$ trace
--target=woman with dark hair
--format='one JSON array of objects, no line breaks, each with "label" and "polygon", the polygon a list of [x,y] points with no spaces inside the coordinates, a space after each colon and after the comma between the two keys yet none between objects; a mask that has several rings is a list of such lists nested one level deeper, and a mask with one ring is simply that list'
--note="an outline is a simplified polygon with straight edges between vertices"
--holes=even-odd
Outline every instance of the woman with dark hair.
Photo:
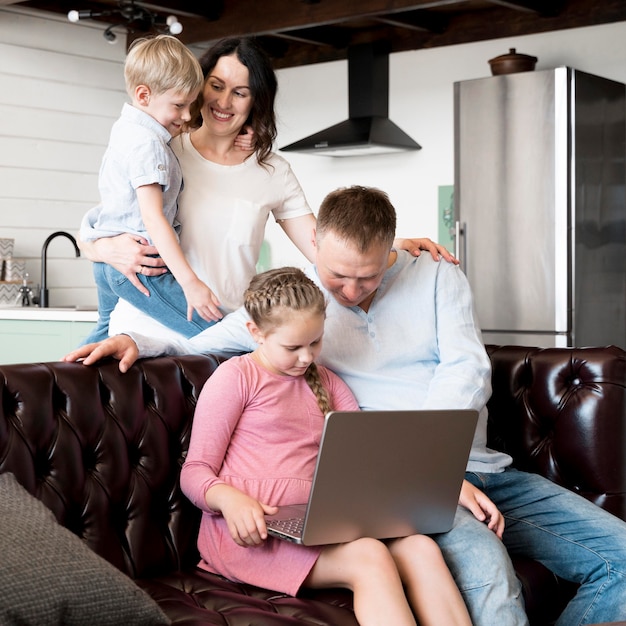
[{"label": "woman with dark hair", "polygon": [[[269,58],[252,38],[233,38],[220,41],[203,55],[200,61],[206,81],[197,105],[198,113],[190,131],[172,140],[171,144],[182,168],[184,187],[179,197],[180,245],[189,263],[201,280],[207,284],[218,297],[221,311],[225,314],[242,305],[242,295],[256,270],[267,220],[271,213],[290,239],[309,260],[313,259],[312,234],[316,220],[288,161],[271,151],[276,132],[274,104],[278,83]],[[85,216],[81,228],[81,247],[91,261],[102,261],[115,267],[142,292],[148,296],[136,273],[152,276],[166,272],[157,250],[136,236],[125,234],[86,243],[95,217],[92,210]],[[173,337],[178,335],[121,299],[111,317],[110,334],[135,330],[159,337]],[[408,241],[409,249],[423,248],[451,260],[445,249],[436,247],[430,240]]]},{"label": "woman with dark hair", "polygon": [[[255,43],[253,39],[245,38],[230,38],[218,42],[201,57],[200,62],[205,78],[210,75],[221,57],[236,55],[237,59],[248,69],[249,83],[250,90],[253,95],[252,107],[243,131],[252,130],[255,138],[255,148],[257,160],[261,163],[266,163],[271,152],[276,135],[276,126],[274,105],[277,89],[277,82],[275,74],[266,56]],[[198,100],[197,116],[192,124],[195,128],[202,125],[201,109],[202,101],[202,95]]]}]

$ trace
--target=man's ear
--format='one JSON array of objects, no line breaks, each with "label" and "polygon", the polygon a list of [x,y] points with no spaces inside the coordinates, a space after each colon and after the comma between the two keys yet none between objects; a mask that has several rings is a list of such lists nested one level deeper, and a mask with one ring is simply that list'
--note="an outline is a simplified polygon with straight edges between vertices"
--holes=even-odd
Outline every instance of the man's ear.
[{"label": "man's ear", "polygon": [[134,91],[134,95],[136,102],[142,106],[146,106],[149,104],[151,93],[151,91],[149,87],[145,85],[138,85]]},{"label": "man's ear", "polygon": [[316,249],[317,248],[316,243],[316,228],[313,228],[312,233],[312,244],[314,249]]},{"label": "man's ear", "polygon": [[263,344],[264,338],[264,334],[252,320],[248,320],[246,323],[246,326],[252,337],[255,342],[259,345]]}]

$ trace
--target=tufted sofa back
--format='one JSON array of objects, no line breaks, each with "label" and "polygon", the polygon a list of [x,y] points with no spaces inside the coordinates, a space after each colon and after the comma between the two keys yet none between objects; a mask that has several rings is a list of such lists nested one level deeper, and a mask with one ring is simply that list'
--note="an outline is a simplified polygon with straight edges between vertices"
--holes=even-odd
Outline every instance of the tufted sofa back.
[{"label": "tufted sofa back", "polygon": [[178,486],[179,470],[188,444],[195,402],[204,382],[219,364],[215,358],[190,356],[179,359],[164,358],[141,361],[126,374],[120,374],[117,362],[109,361],[95,367],[64,363],[29,364],[0,367],[0,472],[11,471],[25,487],[53,511],[60,522],[85,540],[92,549],[132,577],[148,577],[196,564],[197,556],[195,545],[200,515],[181,493]]},{"label": "tufted sofa back", "polygon": [[[119,374],[118,362],[109,361],[88,368],[80,364],[54,363],[0,366],[0,472],[12,471],[21,483],[52,510],[61,523],[83,538],[92,549],[134,578],[149,578],[194,566],[197,561],[196,542],[199,514],[180,492],[178,482],[180,468],[188,443],[196,399],[204,383],[220,362],[215,357],[189,356],[140,360],[127,374]],[[511,452],[518,467],[536,471],[580,493],[626,519],[626,353],[618,348],[552,349],[488,346],[493,365],[493,394],[490,404],[489,434],[491,446]]]},{"label": "tufted sofa back", "polygon": [[626,520],[626,352],[616,347],[560,349],[556,348],[545,349],[492,345],[487,347],[492,363],[492,396],[489,402],[489,442],[491,447],[509,452],[518,468],[538,473],[582,495],[621,518]]}]

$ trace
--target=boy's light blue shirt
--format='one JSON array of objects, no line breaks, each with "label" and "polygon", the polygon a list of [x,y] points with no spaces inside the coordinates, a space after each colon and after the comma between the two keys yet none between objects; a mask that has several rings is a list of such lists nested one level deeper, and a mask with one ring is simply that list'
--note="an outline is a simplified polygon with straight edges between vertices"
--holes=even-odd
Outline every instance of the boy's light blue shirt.
[{"label": "boy's light blue shirt", "polygon": [[170,146],[171,135],[162,125],[149,115],[129,104],[124,104],[120,118],[114,123],[100,169],[98,181],[101,203],[89,211],[81,223],[80,237],[84,242],[128,232],[147,238],[152,243],[142,220],[136,193],[138,187],[156,183],[161,186],[163,194],[163,212],[168,222],[178,230],[179,226],[176,220],[178,196],[182,188],[182,172],[177,158]]},{"label": "boy's light blue shirt", "polygon": [[[396,262],[388,269],[367,312],[357,307],[343,307],[324,289],[328,302],[323,347],[319,362],[337,373],[353,391],[362,409],[422,409],[475,408],[480,415],[468,466],[469,471],[495,472],[511,464],[510,456],[486,448],[487,401],[491,394],[490,365],[474,316],[471,290],[463,272],[452,264],[434,261],[427,253],[416,258],[404,251],[399,251]],[[248,317],[244,309],[239,309],[214,326],[194,337],[174,344],[133,334],[142,355],[212,353],[228,356],[256,348],[245,326]],[[321,286],[316,270],[312,266],[307,273]]]}]

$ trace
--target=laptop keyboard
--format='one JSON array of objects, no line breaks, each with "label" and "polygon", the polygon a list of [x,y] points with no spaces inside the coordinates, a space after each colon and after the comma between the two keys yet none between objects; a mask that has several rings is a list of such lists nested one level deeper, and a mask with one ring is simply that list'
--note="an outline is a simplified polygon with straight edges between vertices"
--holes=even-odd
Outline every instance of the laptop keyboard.
[{"label": "laptop keyboard", "polygon": [[286,533],[291,534],[297,535],[302,533],[304,522],[304,518],[290,518],[288,519],[281,519],[283,520],[275,519],[271,520],[268,525],[275,529]]}]

